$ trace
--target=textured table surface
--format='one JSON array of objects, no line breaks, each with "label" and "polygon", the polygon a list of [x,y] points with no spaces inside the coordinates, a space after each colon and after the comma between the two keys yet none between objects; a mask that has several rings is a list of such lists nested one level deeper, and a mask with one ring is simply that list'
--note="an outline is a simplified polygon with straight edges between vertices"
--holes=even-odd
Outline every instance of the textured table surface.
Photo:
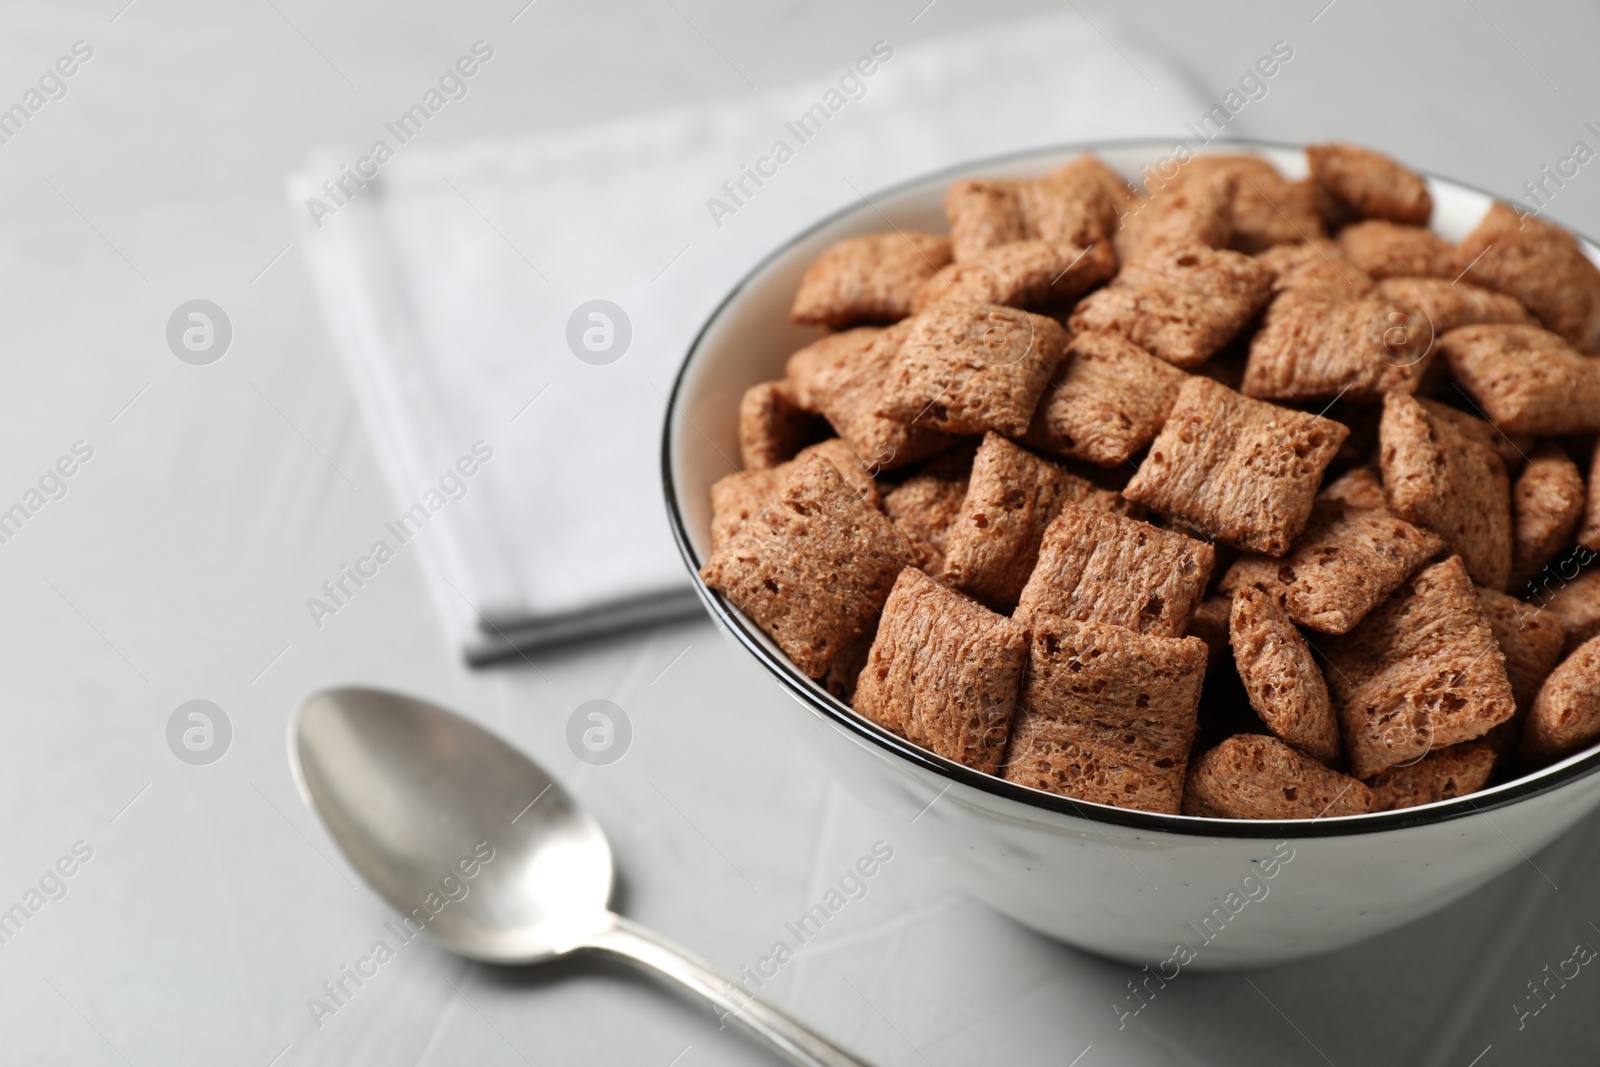
[{"label": "textured table surface", "polygon": [[[0,754],[0,910],[42,885],[52,894],[0,947],[0,1060],[34,1064],[722,1064],[771,1062],[712,1017],[622,970],[584,962],[524,973],[472,967],[414,941],[333,1011],[316,1019],[307,1002],[386,934],[387,911],[358,883],[293,789],[283,745],[290,710],[312,689],[347,681],[405,688],[465,710],[546,761],[600,816],[616,844],[624,910],[732,970],[752,962],[872,844],[898,835],[841,791],[770,713],[775,686],[705,623],[686,623],[536,656],[514,669],[469,673],[444,641],[414,560],[402,556],[318,631],[304,600],[368,543],[393,509],[292,241],[283,177],[321,143],[360,141],[476,38],[493,41],[498,60],[427,138],[454,139],[576,123],[799,80],[849,60],[864,39],[909,40],[1053,7],[1027,2],[726,0],[355,2],[330,8],[300,0],[94,0],[0,10],[0,103],[10,104],[82,40],[93,53],[0,153],[0,506],[9,507],[79,441],[93,454],[0,550],[0,675],[8,727]],[[1593,819],[1489,886],[1423,922],[1336,955],[1255,975],[1184,975],[1119,1031],[1113,1009],[1130,972],[1042,939],[945,889],[907,848],[779,975],[773,997],[876,1064],[1467,1064],[1591,1062],[1600,1050],[1600,976],[1585,970],[1521,1028],[1514,1005],[1582,939],[1600,946],[1600,819]],[[1297,60],[1234,120],[1238,134],[1295,141],[1348,136],[1506,196],[1598,134],[1600,8],[1471,0],[1393,10],[1362,0],[1198,5],[1077,3],[1077,13],[1101,26],[1116,17],[1170,51],[1206,97],[1218,99],[1275,40],[1291,42]],[[164,332],[173,308],[201,295],[225,307],[235,332],[227,359],[200,369],[173,359]],[[627,757],[605,768],[580,764],[563,740],[571,709],[597,697],[625,707],[636,732]],[[196,698],[223,707],[233,728],[227,757],[207,767],[174,759],[166,729],[175,707]],[[1550,216],[1600,233],[1600,163],[1557,189]]]}]

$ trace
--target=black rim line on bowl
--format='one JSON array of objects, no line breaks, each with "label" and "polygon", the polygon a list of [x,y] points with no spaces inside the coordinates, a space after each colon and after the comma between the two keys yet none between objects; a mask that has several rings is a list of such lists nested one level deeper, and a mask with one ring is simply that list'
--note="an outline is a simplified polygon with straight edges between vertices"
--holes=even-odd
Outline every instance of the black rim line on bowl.
[{"label": "black rim line on bowl", "polygon": [[[688,370],[712,325],[761,272],[806,238],[861,209],[858,202],[841,208],[792,235],[750,268],[718,304],[698,330],[674,378],[664,419],[661,454],[663,483],[672,532],[697,593],[710,611],[775,678],[813,712],[824,714],[838,726],[944,778],[1008,800],[1089,821],[1196,838],[1213,837],[1269,839],[1349,836],[1390,831],[1482,814],[1600,770],[1600,749],[1559,770],[1541,770],[1479,793],[1422,806],[1361,815],[1289,820],[1220,819],[1149,812],[1080,800],[1013,783],[934,754],[873,723],[807,677],[784,658],[774,657],[751,631],[746,619],[700,579],[698,560],[680,510],[672,463],[672,425]],[[1046,154],[1171,146],[1169,142],[1149,137],[1040,146],[963,162],[874,191],[867,203],[962,173]],[[1304,146],[1263,140],[1219,139],[1204,147],[1304,151]],[[1421,171],[1425,175],[1501,202],[1497,195],[1463,182]],[[1593,248],[1596,242],[1570,230]]]}]

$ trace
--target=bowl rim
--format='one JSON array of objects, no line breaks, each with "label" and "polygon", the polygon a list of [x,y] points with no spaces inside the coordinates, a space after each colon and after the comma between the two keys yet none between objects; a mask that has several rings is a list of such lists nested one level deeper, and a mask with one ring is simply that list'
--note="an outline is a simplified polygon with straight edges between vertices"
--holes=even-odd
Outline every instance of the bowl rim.
[{"label": "bowl rim", "polygon": [[[1092,822],[1197,839],[1218,838],[1268,839],[1357,836],[1395,831],[1483,814],[1550,791],[1600,770],[1600,747],[1491,789],[1491,795],[1474,794],[1410,808],[1329,818],[1255,820],[1176,815],[1117,807],[1024,786],[941,757],[872,722],[806,676],[785,657],[773,655],[750,628],[754,625],[700,578],[700,565],[679,505],[672,456],[675,431],[680,428],[679,401],[690,370],[711,328],[768,266],[819,231],[859,211],[862,204],[855,201],[825,215],[787,238],[750,267],[711,311],[688,346],[668,393],[661,445],[662,477],[670,528],[695,590],[711,614],[795,697],[810,710],[852,734],[935,775],[1007,801]],[[1042,156],[1101,151],[1173,148],[1172,139],[1143,137],[1060,143],[970,159],[888,185],[860,198],[870,207],[878,200],[990,166],[1000,166]],[[1295,152],[1307,147],[1278,141],[1219,137],[1194,151],[1196,156],[1227,148]],[[1419,170],[1424,176],[1503,202],[1502,198],[1469,183]],[[1592,248],[1600,247],[1580,232],[1568,230]]]}]

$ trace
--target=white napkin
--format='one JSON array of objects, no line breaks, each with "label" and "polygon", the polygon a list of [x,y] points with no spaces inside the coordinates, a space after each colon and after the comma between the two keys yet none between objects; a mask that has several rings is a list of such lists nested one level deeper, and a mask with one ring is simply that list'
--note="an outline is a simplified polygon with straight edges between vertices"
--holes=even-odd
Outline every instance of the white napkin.
[{"label": "white napkin", "polygon": [[[437,148],[386,140],[396,155],[341,205],[325,189],[370,150],[319,153],[291,181],[291,199],[323,305],[398,503],[386,542],[397,553],[415,545],[450,635],[475,663],[520,647],[696,610],[667,526],[659,477],[660,432],[671,379],[701,322],[749,266],[815,219],[898,181],[976,157],[1065,142],[1173,134],[1205,108],[1169,63],[1134,41],[1108,36],[1073,13],[908,46],[862,39],[851,66],[805,86],[638,116],[597,126]],[[608,300],[624,311],[632,336],[622,357],[603,365],[578,359],[566,337],[574,310],[592,300]],[[580,321],[592,345],[605,345],[607,319]],[[602,359],[618,351],[622,321],[612,314],[611,351],[587,355]]]}]

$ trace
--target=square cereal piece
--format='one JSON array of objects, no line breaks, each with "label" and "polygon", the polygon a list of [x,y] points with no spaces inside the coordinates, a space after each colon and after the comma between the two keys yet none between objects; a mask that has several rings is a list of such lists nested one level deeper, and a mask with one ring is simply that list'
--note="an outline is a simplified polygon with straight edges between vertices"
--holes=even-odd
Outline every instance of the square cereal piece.
[{"label": "square cereal piece", "polygon": [[1022,592],[1014,617],[1025,624],[1047,616],[1119,626],[1142,633],[1165,637],[1184,637],[1192,615],[1204,597],[1216,556],[1213,547],[1179,533],[1105,511],[1068,504],[1046,530],[1037,563]]},{"label": "square cereal piece", "polygon": [[1443,335],[1438,344],[1455,379],[1502,432],[1542,435],[1583,433],[1600,429],[1600,359],[1583,355],[1553,333],[1532,325],[1486,324],[1458,328]]},{"label": "square cereal piece", "polygon": [[1177,639],[1140,634],[1114,626],[1043,617],[1033,623],[1029,667],[1018,706],[1003,775],[1008,781],[1077,799],[1133,809],[1176,814],[1180,806],[1187,759],[1197,727],[1196,714],[1208,656],[1204,643],[1195,638]]},{"label": "square cereal piece", "polygon": [[1011,612],[1034,569],[1045,530],[1067,504],[1077,504],[1109,511],[1125,507],[1117,493],[1099,487],[993,433],[986,435],[974,461],[966,496],[947,541],[944,580],[997,610]]},{"label": "square cereal piece", "polygon": [[1372,810],[1372,796],[1366,785],[1307,756],[1275,737],[1246,733],[1233,736],[1202,755],[1190,768],[1185,786],[1182,814],[1200,817],[1244,819],[1312,819],[1362,814]]},{"label": "square cereal piece", "polygon": [[945,267],[925,282],[917,291],[914,306],[918,313],[939,300],[972,304],[989,303],[1031,309],[1071,302],[1110,279],[1117,272],[1118,261],[1109,241],[1098,241],[1086,248],[1037,240],[1023,240],[1000,245]]},{"label": "square cereal piece", "polygon": [[1270,295],[1271,274],[1252,258],[1236,252],[1189,246],[1159,248],[1135,263],[1127,263],[1111,284],[1081,300],[1068,323],[1075,334],[1097,330],[1117,333],[1165,361],[1186,369],[1199,366],[1231,340],[1262,309]]},{"label": "square cereal piece", "polygon": [[770,468],[759,468],[732,473],[713,484],[710,492],[713,512],[711,528],[713,553],[717,550],[770,500],[783,480],[799,461],[812,454],[820,455],[831,462],[847,483],[855,487],[870,506],[879,507],[881,503],[876,483],[856,453],[841,438],[831,438],[803,450],[794,459]]},{"label": "square cereal piece", "polygon": [[926,280],[951,261],[951,243],[947,238],[924,233],[897,232],[862,235],[841,240],[829,246],[804,274],[791,310],[791,321],[837,329],[858,324],[895,322],[912,314],[914,296]]},{"label": "square cereal piece", "polygon": [[[1499,456],[1509,475],[1520,468],[1529,453],[1537,447],[1536,438],[1531,435],[1505,433],[1483,419],[1461,409],[1424,397],[1417,397],[1418,401],[1435,419],[1448,424],[1456,432],[1489,448]],[[1457,387],[1457,395],[1467,402],[1472,402]]]},{"label": "square cereal piece", "polygon": [[739,411],[739,439],[743,466],[746,470],[772,468],[793,458],[805,446],[824,436],[818,417],[797,404],[792,387],[786,380],[760,383],[747,389],[741,400]]},{"label": "square cereal piece", "polygon": [[1357,222],[1341,230],[1336,239],[1340,250],[1375,280],[1402,276],[1453,279],[1461,272],[1454,246],[1424,226],[1403,225],[1380,219]]},{"label": "square cereal piece", "polygon": [[818,681],[833,696],[847,704],[852,702],[860,675],[865,666],[877,632],[877,619],[865,631],[849,643],[833,661]]},{"label": "square cereal piece", "polygon": [[1570,547],[1584,510],[1585,488],[1581,473],[1563,449],[1553,441],[1545,441],[1534,452],[1515,481],[1512,493],[1513,529],[1513,549],[1510,585],[1518,588],[1536,577],[1541,570],[1564,549]]},{"label": "square cereal piece", "polygon": [[1597,441],[1589,469],[1585,514],[1577,538],[1579,544],[1594,551],[1600,551],[1600,441]]},{"label": "square cereal piece", "polygon": [[903,466],[949,447],[953,439],[925,424],[899,422],[877,414],[893,370],[895,356],[909,328],[908,320],[887,329],[863,327],[827,336],[790,356],[786,372],[799,406],[822,415],[859,455],[877,471]]},{"label": "square cereal piece", "polygon": [[1231,227],[1229,248],[1253,254],[1274,246],[1310,241],[1323,237],[1323,226],[1317,211],[1315,190],[1310,181],[1288,181],[1268,160],[1255,156],[1229,154],[1201,155],[1182,166],[1182,181],[1192,181],[1202,176],[1219,173],[1230,173],[1236,176],[1229,212]]},{"label": "square cereal piece", "polygon": [[1099,186],[1107,195],[1114,209],[1107,235],[1114,232],[1121,217],[1137,208],[1141,202],[1139,196],[1123,177],[1093,153],[1086,153],[1059,168],[1056,173],[1059,178],[1082,181]]},{"label": "square cereal piece", "polygon": [[1029,228],[1029,236],[1056,243],[1086,247],[1098,241],[1109,239],[1116,230],[1119,215],[1126,210],[1131,191],[1124,181],[1095,156],[1087,153],[1065,164],[1041,178],[1021,183],[1020,197]]},{"label": "square cereal piece", "polygon": [[1568,579],[1567,572],[1573,564],[1581,561],[1581,556],[1562,563],[1552,575],[1540,581],[1540,588],[1532,594],[1543,607],[1561,620],[1567,632],[1566,651],[1570,652],[1595,636],[1600,636],[1600,569],[1592,568],[1593,556],[1588,559],[1592,569],[1576,573],[1575,577]]},{"label": "square cereal piece", "polygon": [[1431,334],[1435,339],[1461,326],[1492,323],[1529,324],[1532,318],[1515,298],[1465,281],[1450,282],[1442,278],[1416,277],[1390,277],[1377,284],[1377,294],[1388,300],[1413,304],[1423,310],[1431,325]]},{"label": "square cereal piece", "polygon": [[883,508],[899,529],[924,556],[924,569],[935,576],[943,573],[950,535],[955,526],[967,494],[975,448],[958,446],[931,459],[919,471],[883,495]]},{"label": "square cereal piece", "polygon": [[1234,592],[1229,630],[1235,663],[1253,708],[1273,733],[1297,749],[1330,766],[1341,759],[1340,731],[1325,681],[1306,640],[1273,595],[1250,585]]},{"label": "square cereal piece", "polygon": [[1021,181],[1000,179],[970,179],[953,182],[944,196],[944,206],[951,233],[953,257],[958,262],[974,257],[997,246],[1012,242],[1038,238],[1030,229],[1020,194]]},{"label": "square cereal piece", "polygon": [[1206,597],[1195,610],[1188,629],[1188,636],[1195,636],[1206,643],[1208,651],[1208,672],[1225,660],[1231,660],[1230,631],[1232,608],[1232,594],[1219,594]]},{"label": "square cereal piece", "polygon": [[1117,334],[1089,331],[1071,337],[1066,357],[1038,403],[1025,442],[1038,448],[1109,467],[1119,466],[1154,439],[1169,413],[1186,375]]},{"label": "square cereal piece", "polygon": [[916,422],[947,433],[972,434],[995,430],[1017,437],[1026,432],[1036,404],[1063,357],[1068,339],[1065,329],[1053,319],[998,305],[938,303],[915,316],[897,356],[878,414],[905,423]]},{"label": "square cereal piece", "polygon": [[701,569],[701,578],[760,626],[807,676],[822,677],[845,648],[874,622],[900,570],[915,563],[916,552],[882,512],[871,506],[826,457],[813,455],[801,460],[787,473],[773,498],[718,549]]},{"label": "square cereal piece", "polygon": [[1000,770],[1028,654],[1029,634],[1023,627],[948,588],[913,567],[901,572],[887,601],[869,657],[857,683],[853,706],[870,720],[941,756],[992,775]]},{"label": "square cereal piece", "polygon": [[1562,659],[1567,637],[1566,625],[1557,614],[1497,591],[1480,587],[1477,592],[1499,646],[1505,655],[1508,678],[1519,712],[1525,712],[1531,705],[1545,679]]},{"label": "square cereal piece", "polygon": [[1165,249],[1192,247],[1227,249],[1232,233],[1232,201],[1239,180],[1235,173],[1217,172],[1197,176],[1191,180],[1182,171],[1174,180],[1149,189],[1148,194],[1135,211],[1123,217],[1121,227],[1113,237],[1118,258],[1126,264]]},{"label": "square cereal piece", "polygon": [[1346,752],[1356,778],[1368,779],[1390,767],[1408,763],[1432,751],[1481,737],[1516,713],[1503,655],[1468,574],[1458,556],[1424,569],[1348,634],[1329,638],[1323,646],[1330,666],[1325,675],[1339,712]]},{"label": "square cereal piece", "polygon": [[1187,526],[1246,550],[1282,557],[1308,520],[1322,474],[1349,432],[1339,423],[1243,396],[1207,378],[1194,377],[1185,382],[1166,423],[1123,495]]},{"label": "square cereal piece", "polygon": [[1504,591],[1510,575],[1512,536],[1509,480],[1503,463],[1491,449],[1461,431],[1451,421],[1438,417],[1414,398],[1392,393],[1386,397],[1380,430],[1380,459],[1383,483],[1391,508],[1404,519],[1439,534],[1451,550],[1461,556],[1473,578],[1481,584]]},{"label": "square cereal piece", "polygon": [[1323,633],[1346,633],[1444,547],[1441,537],[1408,523],[1385,508],[1370,509],[1353,508],[1319,499],[1305,529],[1282,559],[1246,554],[1225,574],[1220,587],[1231,592],[1255,585],[1277,596],[1294,622]]},{"label": "square cereal piece", "polygon": [[1346,397],[1354,401],[1372,401],[1389,392],[1414,393],[1420,383],[1433,339],[1426,317],[1416,307],[1373,296],[1332,302],[1314,299],[1293,300],[1281,309],[1277,303],[1250,345],[1250,357],[1241,390],[1247,396],[1285,402],[1323,401]]},{"label": "square cereal piece", "polygon": [[1272,276],[1271,291],[1276,296],[1289,293],[1334,301],[1358,298],[1370,294],[1375,282],[1361,267],[1349,259],[1334,241],[1319,239],[1297,244],[1277,246],[1255,255],[1256,262],[1269,270]]},{"label": "square cereal piece", "polygon": [[881,499],[877,484],[864,459],[842,438],[833,437],[803,449],[793,460],[780,466],[779,471],[785,476],[800,461],[811,455],[820,455],[829,460],[847,483],[856,488],[865,502],[875,508],[881,507]]},{"label": "square cereal piece", "polygon": [[1526,718],[1521,743],[1522,761],[1530,768],[1553,762],[1586,748],[1600,738],[1600,638],[1593,638],[1578,647],[1554,671],[1543,684]]},{"label": "square cereal piece", "polygon": [[1487,785],[1496,763],[1495,749],[1483,742],[1467,742],[1436,751],[1413,763],[1387,769],[1368,783],[1373,795],[1372,811],[1388,811],[1444,801],[1477,792]]},{"label": "square cereal piece", "polygon": [[944,200],[956,262],[963,261],[1001,244],[1036,239],[1085,247],[1109,237],[1115,229],[1121,201],[1104,165],[1090,157],[1082,157],[1039,179],[960,180],[951,185]]},{"label": "square cereal piece", "polygon": [[782,474],[775,468],[758,468],[729,474],[715,482],[710,489],[712,512],[711,528],[713,553],[719,551],[738,530],[763,507],[781,482]]},{"label": "square cereal piece", "polygon": [[1325,213],[1334,224],[1345,220],[1376,218],[1424,227],[1431,217],[1432,201],[1424,179],[1388,156],[1358,145],[1343,143],[1327,143],[1307,146],[1306,151],[1313,181],[1324,198]]},{"label": "square cereal piece", "polygon": [[1324,486],[1317,496],[1317,503],[1341,504],[1353,508],[1387,510],[1388,506],[1377,471],[1369,465],[1363,465],[1349,470]]},{"label": "square cereal piece", "polygon": [[1476,229],[1459,244],[1458,255],[1466,267],[1466,279],[1515,297],[1549,329],[1583,352],[1594,352],[1600,343],[1600,270],[1585,254],[1575,237],[1566,231],[1531,215],[1524,215],[1504,204],[1494,203]]}]

